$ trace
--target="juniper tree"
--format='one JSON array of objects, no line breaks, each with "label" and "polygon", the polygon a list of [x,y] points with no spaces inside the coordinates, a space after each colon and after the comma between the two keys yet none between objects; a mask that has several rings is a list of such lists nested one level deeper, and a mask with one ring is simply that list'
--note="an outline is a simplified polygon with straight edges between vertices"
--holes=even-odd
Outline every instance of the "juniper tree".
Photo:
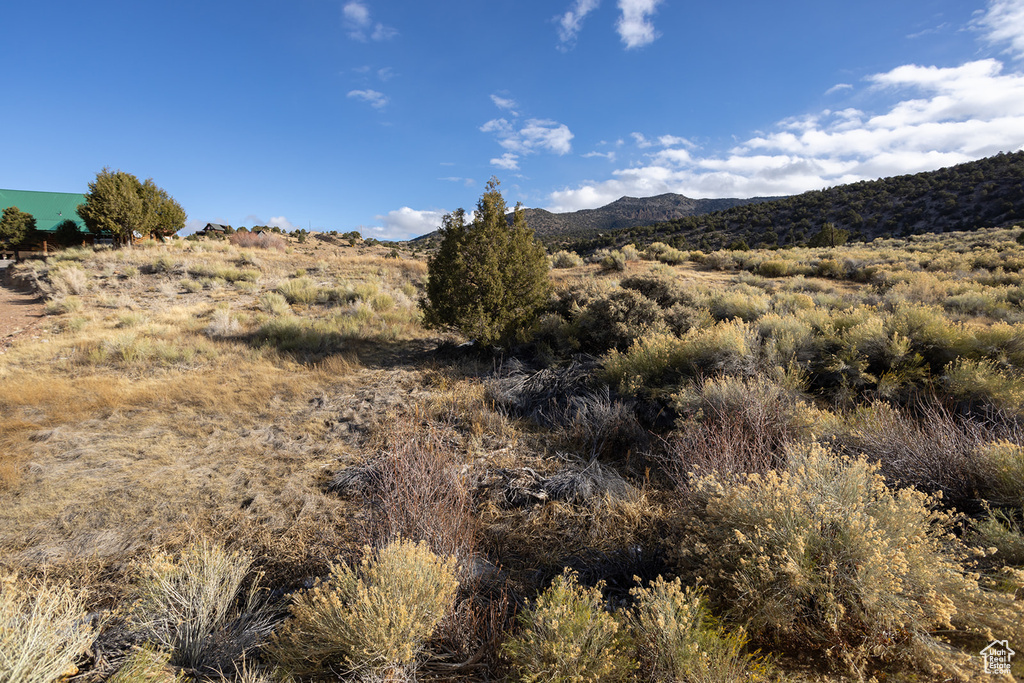
[{"label": "juniper tree", "polygon": [[30,213],[24,212],[13,206],[4,208],[0,220],[0,244],[11,245],[19,244],[31,236],[36,229],[36,220]]},{"label": "juniper tree", "polygon": [[510,223],[506,216],[507,209],[496,179],[492,177],[478,202],[473,221],[469,224],[464,209],[445,215],[440,230],[442,242],[436,254],[429,259],[426,296],[421,302],[426,325],[432,328],[456,331],[485,345],[493,345],[524,337],[540,308],[545,305],[549,294],[548,263],[544,248],[535,238],[532,230],[528,228],[520,204],[516,206]]},{"label": "juniper tree", "polygon": [[113,172],[105,167],[89,185],[89,192],[86,196],[86,202],[77,207],[77,211],[91,233],[109,232],[119,244],[130,244],[134,233],[144,236],[153,235],[159,237],[171,235],[184,227],[186,215],[180,204],[154,183],[151,178],[142,183],[132,174],[119,171]]}]

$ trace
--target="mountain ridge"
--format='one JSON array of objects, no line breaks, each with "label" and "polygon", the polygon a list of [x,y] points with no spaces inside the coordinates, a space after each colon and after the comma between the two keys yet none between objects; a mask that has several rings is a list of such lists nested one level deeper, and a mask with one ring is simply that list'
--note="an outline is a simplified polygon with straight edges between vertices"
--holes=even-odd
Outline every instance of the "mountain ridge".
[{"label": "mountain ridge", "polygon": [[[542,241],[577,240],[595,237],[605,232],[640,226],[719,211],[749,204],[775,200],[780,197],[728,198],[695,199],[677,193],[665,193],[649,197],[638,197],[624,196],[606,205],[593,209],[583,209],[571,212],[554,212],[538,208],[524,208],[523,213],[527,224]],[[436,231],[411,239],[410,243],[431,242],[438,235]],[[506,214],[510,223],[512,213]]]}]

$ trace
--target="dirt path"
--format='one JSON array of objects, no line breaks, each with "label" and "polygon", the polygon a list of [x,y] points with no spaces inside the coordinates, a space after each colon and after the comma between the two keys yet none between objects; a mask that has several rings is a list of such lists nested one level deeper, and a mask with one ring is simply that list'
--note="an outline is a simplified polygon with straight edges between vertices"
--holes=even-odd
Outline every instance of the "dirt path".
[{"label": "dirt path", "polygon": [[0,273],[0,354],[4,353],[17,338],[32,334],[41,326],[44,318],[42,299],[34,294],[27,294],[14,288],[6,283],[1,270]]}]

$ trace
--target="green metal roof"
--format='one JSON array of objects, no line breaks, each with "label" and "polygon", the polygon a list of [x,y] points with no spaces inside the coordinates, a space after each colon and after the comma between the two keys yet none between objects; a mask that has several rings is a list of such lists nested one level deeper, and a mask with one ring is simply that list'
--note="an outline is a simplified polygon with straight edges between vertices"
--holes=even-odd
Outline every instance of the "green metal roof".
[{"label": "green metal roof", "polygon": [[31,214],[36,220],[36,228],[41,231],[55,231],[57,226],[65,220],[73,220],[78,226],[80,231],[87,232],[84,221],[79,217],[76,210],[78,205],[85,203],[86,198],[84,194],[12,190],[0,189],[0,210],[13,206],[24,212]]}]

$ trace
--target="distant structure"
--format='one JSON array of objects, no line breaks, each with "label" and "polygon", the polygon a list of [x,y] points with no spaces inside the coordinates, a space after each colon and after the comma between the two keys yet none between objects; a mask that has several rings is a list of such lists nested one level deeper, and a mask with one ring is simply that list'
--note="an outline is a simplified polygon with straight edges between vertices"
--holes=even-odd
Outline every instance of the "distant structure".
[{"label": "distant structure", "polygon": [[224,236],[231,228],[231,226],[219,224],[207,223],[205,227],[198,231],[196,233],[204,236],[215,235]]},{"label": "distant structure", "polygon": [[13,206],[24,212],[31,214],[36,219],[36,229],[41,232],[55,232],[58,226],[65,221],[70,220],[76,224],[80,232],[87,233],[86,225],[77,213],[77,206],[86,202],[86,196],[82,194],[0,189],[0,211]]}]

